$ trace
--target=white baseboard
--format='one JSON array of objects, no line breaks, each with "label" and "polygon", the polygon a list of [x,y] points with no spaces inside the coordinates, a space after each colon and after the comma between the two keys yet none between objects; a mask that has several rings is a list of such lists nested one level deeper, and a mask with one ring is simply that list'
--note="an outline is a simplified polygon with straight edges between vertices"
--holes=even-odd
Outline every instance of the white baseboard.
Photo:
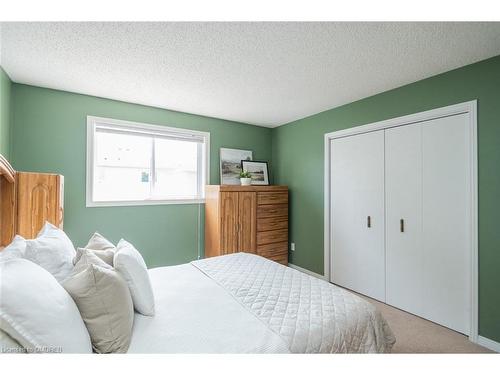
[{"label": "white baseboard", "polygon": [[494,351],[500,353],[500,343],[487,338],[482,336],[478,336],[477,343],[477,344],[482,346],[486,348]]},{"label": "white baseboard", "polygon": [[291,263],[288,264],[289,267],[297,270],[312,276],[323,280],[327,280],[326,279],[324,276],[311,271],[298,266]]}]

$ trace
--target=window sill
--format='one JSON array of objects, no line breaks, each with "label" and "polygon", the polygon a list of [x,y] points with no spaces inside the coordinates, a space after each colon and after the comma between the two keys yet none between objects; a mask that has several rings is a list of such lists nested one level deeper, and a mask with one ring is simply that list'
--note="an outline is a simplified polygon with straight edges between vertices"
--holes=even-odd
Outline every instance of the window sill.
[{"label": "window sill", "polygon": [[204,204],[206,199],[186,199],[164,200],[154,200],[132,201],[112,201],[92,202],[86,201],[86,208],[99,207],[110,207],[133,206],[144,206],[167,205],[178,205],[182,204],[186,205],[193,204]]}]

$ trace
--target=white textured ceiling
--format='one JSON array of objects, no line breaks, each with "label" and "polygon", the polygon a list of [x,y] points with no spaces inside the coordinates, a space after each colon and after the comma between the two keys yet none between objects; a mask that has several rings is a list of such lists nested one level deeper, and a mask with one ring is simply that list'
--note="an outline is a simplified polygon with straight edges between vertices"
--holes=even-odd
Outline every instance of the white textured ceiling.
[{"label": "white textured ceiling", "polygon": [[16,82],[97,96],[265,126],[273,127],[474,62],[500,54],[500,23],[293,23],[135,23],[1,23],[1,64],[12,80]]}]

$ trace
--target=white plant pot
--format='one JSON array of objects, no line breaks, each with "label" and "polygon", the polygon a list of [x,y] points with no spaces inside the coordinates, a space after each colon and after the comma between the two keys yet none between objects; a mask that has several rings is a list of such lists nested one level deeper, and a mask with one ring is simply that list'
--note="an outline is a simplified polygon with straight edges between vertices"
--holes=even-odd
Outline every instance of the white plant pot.
[{"label": "white plant pot", "polygon": [[242,186],[246,186],[251,185],[251,180],[253,179],[249,178],[240,178],[240,181]]}]

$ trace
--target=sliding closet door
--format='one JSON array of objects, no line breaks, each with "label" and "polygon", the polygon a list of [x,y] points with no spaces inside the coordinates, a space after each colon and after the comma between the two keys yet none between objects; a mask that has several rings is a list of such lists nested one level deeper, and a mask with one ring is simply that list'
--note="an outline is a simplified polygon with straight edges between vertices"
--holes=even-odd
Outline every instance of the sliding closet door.
[{"label": "sliding closet door", "polygon": [[386,166],[385,173],[386,225],[386,303],[418,315],[423,315],[423,262],[422,239],[422,127],[419,123],[411,125],[392,128],[385,131]]},{"label": "sliding closet door", "polygon": [[469,121],[469,114],[460,114],[422,123],[423,203],[423,263],[424,317],[458,331],[467,334],[470,330],[470,299],[471,229],[471,174],[470,163],[471,159]]},{"label": "sliding closet door", "polygon": [[374,132],[331,140],[331,195],[332,229],[331,270],[332,282],[379,300],[385,300],[384,241],[384,131]]}]

